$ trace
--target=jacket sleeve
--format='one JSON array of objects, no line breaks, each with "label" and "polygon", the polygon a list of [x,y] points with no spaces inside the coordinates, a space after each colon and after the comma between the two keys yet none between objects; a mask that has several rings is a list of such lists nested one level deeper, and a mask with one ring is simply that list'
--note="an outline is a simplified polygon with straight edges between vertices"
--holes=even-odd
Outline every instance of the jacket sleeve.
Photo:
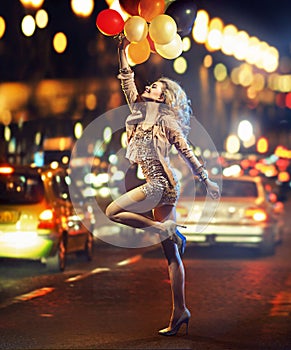
[{"label": "jacket sleeve", "polygon": [[203,166],[195,155],[181,129],[177,123],[173,122],[167,124],[166,129],[166,136],[170,144],[175,146],[175,147],[179,153],[191,169],[194,175],[198,175],[200,176],[202,172],[206,172]]},{"label": "jacket sleeve", "polygon": [[125,96],[128,105],[131,111],[133,111],[133,106],[136,101],[137,103],[138,96],[139,96],[134,79],[134,73],[133,71],[129,71],[127,72],[122,72],[117,76],[121,81],[121,86]]}]

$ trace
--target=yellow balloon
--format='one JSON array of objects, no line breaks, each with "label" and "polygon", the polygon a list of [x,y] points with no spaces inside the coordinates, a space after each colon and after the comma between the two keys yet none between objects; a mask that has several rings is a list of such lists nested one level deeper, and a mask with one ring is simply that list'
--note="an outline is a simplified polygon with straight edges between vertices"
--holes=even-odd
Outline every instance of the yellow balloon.
[{"label": "yellow balloon", "polygon": [[125,22],[124,29],[124,33],[126,37],[130,42],[135,42],[133,43],[139,42],[143,40],[147,37],[148,31],[148,25],[145,19],[139,16],[132,16]]},{"label": "yellow balloon", "polygon": [[128,47],[127,53],[130,61],[135,64],[140,64],[146,61],[147,61],[150,56],[150,47],[149,43],[147,39],[145,39],[137,43],[130,43]]},{"label": "yellow balloon", "polygon": [[174,19],[170,16],[165,14],[161,14],[161,15],[156,16],[152,21],[149,26],[149,33],[151,38],[155,43],[163,45],[168,43],[172,41],[177,33],[177,25]]},{"label": "yellow balloon", "polygon": [[181,55],[181,54],[183,50],[183,45],[182,40],[179,34],[176,34],[175,38],[169,43],[164,45],[156,44],[155,42],[155,48],[158,54],[164,58],[169,59],[174,59]]}]

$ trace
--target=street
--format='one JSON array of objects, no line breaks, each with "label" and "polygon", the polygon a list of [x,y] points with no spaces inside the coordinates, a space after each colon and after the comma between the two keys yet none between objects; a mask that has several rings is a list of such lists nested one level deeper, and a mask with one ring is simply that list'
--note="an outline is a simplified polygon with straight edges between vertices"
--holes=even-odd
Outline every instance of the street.
[{"label": "street", "polygon": [[138,249],[119,248],[102,242],[96,244],[93,262],[88,263],[81,257],[70,256],[64,273],[49,274],[40,263],[9,260],[1,260],[0,325],[1,349],[215,349],[291,349],[291,265],[290,254],[291,246],[290,223],[290,203],[286,203],[285,222],[287,229],[283,244],[278,246],[275,256],[260,257],[250,249],[232,248],[211,248],[187,246],[184,258],[186,273],[186,293],[187,305],[192,315],[189,325],[189,335],[184,335],[185,330],[184,325],[176,337],[165,337],[158,335],[158,330],[168,325],[171,309],[171,295],[166,263],[160,246]]}]

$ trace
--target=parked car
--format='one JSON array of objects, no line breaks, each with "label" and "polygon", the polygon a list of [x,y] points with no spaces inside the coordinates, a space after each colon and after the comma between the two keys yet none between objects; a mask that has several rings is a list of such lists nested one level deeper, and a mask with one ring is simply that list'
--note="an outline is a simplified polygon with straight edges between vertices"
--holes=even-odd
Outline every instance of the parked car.
[{"label": "parked car", "polygon": [[[39,260],[47,265],[50,270],[65,270],[66,254],[82,251],[88,260],[92,260],[93,238],[90,228],[91,217],[84,204],[83,199],[77,188],[73,191],[75,197],[80,196],[77,201],[74,197],[74,207],[69,194],[68,185],[73,186],[65,169],[61,168],[54,169],[50,168],[35,168],[28,166],[0,165],[0,258],[11,258]],[[76,201],[80,206],[76,208]]]},{"label": "parked car", "polygon": [[177,208],[177,219],[178,223],[185,225],[185,229],[181,228],[181,232],[186,235],[188,242],[192,242],[200,245],[217,245],[226,244],[236,246],[254,247],[263,255],[269,255],[274,254],[276,245],[282,241],[284,227],[282,218],[283,208],[283,204],[269,201],[270,195],[266,193],[262,177],[256,177],[242,176],[240,177],[222,177],[222,191],[220,201],[214,201],[206,196],[205,186],[201,183],[195,182],[195,189],[193,181],[185,185],[179,202]]}]

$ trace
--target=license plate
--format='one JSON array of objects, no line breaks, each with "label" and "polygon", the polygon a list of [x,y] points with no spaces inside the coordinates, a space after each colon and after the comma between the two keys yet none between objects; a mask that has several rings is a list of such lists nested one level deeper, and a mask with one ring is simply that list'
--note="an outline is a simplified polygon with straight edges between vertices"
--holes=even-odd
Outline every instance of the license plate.
[{"label": "license plate", "polygon": [[0,223],[3,224],[13,224],[17,222],[19,216],[17,211],[0,211]]}]

